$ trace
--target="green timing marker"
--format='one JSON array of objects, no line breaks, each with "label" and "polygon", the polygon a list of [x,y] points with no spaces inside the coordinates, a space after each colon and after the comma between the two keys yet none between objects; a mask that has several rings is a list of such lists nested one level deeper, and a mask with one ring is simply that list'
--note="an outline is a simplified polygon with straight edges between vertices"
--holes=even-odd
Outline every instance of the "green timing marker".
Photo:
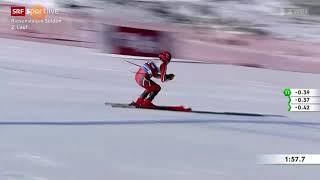
[{"label": "green timing marker", "polygon": [[284,89],[283,94],[284,92],[284,95],[289,97],[291,94],[291,90],[289,88],[285,88],[287,89]]},{"label": "green timing marker", "polygon": [[291,96],[291,90],[289,88],[285,88],[287,89],[284,89],[283,93],[285,93],[283,94],[289,98],[288,107],[288,111],[291,111],[291,104],[290,106],[291,99],[290,94]]}]

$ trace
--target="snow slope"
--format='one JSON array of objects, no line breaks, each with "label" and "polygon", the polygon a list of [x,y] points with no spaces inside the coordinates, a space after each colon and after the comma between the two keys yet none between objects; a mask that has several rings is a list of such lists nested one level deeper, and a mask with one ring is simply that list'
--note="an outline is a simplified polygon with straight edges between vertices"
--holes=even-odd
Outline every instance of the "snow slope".
[{"label": "snow slope", "polygon": [[155,104],[179,104],[188,105],[197,110],[241,112],[284,115],[288,117],[257,117],[214,115],[127,109],[114,109],[103,106],[105,101],[129,103],[142,91],[133,80],[135,67],[120,60],[88,49],[13,40],[1,39],[0,64],[1,101],[0,110],[0,179],[11,180],[47,180],[58,179],[62,180],[149,179],[224,179],[228,180],[237,179],[251,180],[266,179],[315,179],[318,175],[318,166],[275,166],[258,164],[257,160],[260,155],[274,153],[320,153],[319,113],[287,113],[287,99],[282,94],[283,87],[302,88],[320,88],[320,75],[277,71],[232,66],[176,63],[170,64],[169,71],[176,74],[176,80],[162,85],[162,90],[156,98]]}]

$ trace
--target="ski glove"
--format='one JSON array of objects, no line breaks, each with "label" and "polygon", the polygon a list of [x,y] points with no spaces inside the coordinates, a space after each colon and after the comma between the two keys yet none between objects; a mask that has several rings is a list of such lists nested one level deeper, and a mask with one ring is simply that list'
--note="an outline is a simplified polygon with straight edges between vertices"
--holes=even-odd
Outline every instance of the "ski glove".
[{"label": "ski glove", "polygon": [[171,80],[173,80],[175,76],[174,74],[168,74],[167,76],[166,74],[166,79]]}]

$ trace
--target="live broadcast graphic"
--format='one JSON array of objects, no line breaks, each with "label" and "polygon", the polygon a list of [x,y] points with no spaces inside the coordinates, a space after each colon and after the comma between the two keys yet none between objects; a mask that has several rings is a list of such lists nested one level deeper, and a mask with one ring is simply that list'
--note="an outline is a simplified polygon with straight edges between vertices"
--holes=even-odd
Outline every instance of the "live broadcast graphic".
[{"label": "live broadcast graphic", "polygon": [[59,17],[59,11],[58,9],[48,8],[40,4],[36,4],[29,7],[23,6],[11,6],[10,8],[11,12],[11,22],[10,26],[11,30],[26,30],[31,29],[32,25],[36,24],[51,24],[62,23],[62,19],[60,18]]},{"label": "live broadcast graphic", "polygon": [[0,180],[198,180],[256,180],[260,179],[291,180],[316,180],[319,176],[320,152],[320,0],[234,0],[230,1],[212,0],[132,0],[128,1],[114,0],[0,0]]}]

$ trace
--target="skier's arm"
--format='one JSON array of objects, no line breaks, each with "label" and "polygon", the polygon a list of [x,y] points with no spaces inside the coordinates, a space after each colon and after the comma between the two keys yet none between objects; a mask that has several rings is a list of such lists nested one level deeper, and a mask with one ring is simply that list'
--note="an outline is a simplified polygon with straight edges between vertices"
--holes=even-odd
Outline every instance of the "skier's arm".
[{"label": "skier's arm", "polygon": [[165,82],[166,80],[166,75],[167,65],[163,63],[160,65],[160,76],[161,82]]},{"label": "skier's arm", "polygon": [[172,74],[166,74],[167,66],[168,65],[164,63],[160,65],[160,73],[158,77],[161,79],[161,82],[164,82],[168,80],[172,80],[174,77],[174,75]]}]

